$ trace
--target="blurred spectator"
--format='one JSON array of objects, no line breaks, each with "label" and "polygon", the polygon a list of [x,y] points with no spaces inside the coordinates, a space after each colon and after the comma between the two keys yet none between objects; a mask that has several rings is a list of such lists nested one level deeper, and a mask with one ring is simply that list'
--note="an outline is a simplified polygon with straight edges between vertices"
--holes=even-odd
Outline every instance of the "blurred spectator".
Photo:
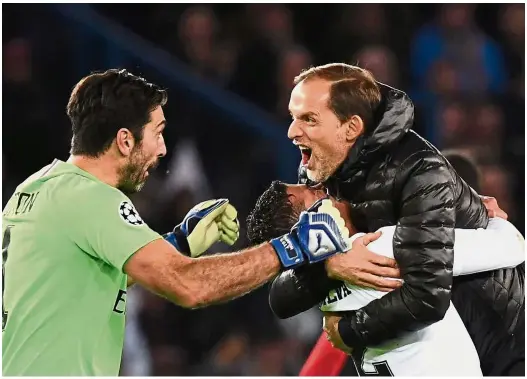
[{"label": "blurred spectator", "polygon": [[377,80],[393,87],[399,87],[399,75],[397,57],[390,49],[382,45],[372,45],[363,48],[356,53],[354,61],[358,65],[371,71]]},{"label": "blurred spectator", "polygon": [[310,52],[302,46],[297,45],[284,50],[280,56],[278,67],[278,76],[277,80],[278,86],[276,112],[277,116],[289,123],[290,119],[288,108],[291,91],[294,87],[293,80],[300,72],[310,67],[313,63],[313,59]]},{"label": "blurred spectator", "polygon": [[443,154],[448,160],[452,166],[463,180],[475,190],[476,192],[481,193],[481,175],[480,170],[477,164],[474,160],[472,156],[463,152],[462,150],[457,150],[454,149],[450,150],[446,150],[442,151]]},{"label": "blurred spectator", "polygon": [[[32,44],[27,38],[14,38],[3,45],[3,112],[4,122],[3,135],[4,141],[11,141],[3,144],[3,156],[5,163],[11,170],[12,179],[19,182],[43,166],[51,162],[54,157],[54,152],[64,149],[63,143],[68,140],[69,136],[62,132],[54,123],[53,117],[56,113],[56,108],[49,106],[50,98],[46,96],[45,88],[39,87],[33,78]],[[55,129],[61,131],[54,139],[54,143],[43,143],[54,134]],[[21,150],[28,153],[31,158],[20,159]]]},{"label": "blurred spectator", "polygon": [[339,12],[335,15],[337,19],[330,32],[331,42],[326,45],[332,51],[326,51],[326,54],[331,54],[331,59],[349,62],[356,51],[366,46],[385,43],[390,39],[388,32],[388,23],[386,18],[385,9],[381,4],[347,4],[342,6]]},{"label": "blurred spectator", "polygon": [[21,85],[29,85],[31,81],[32,77],[31,47],[29,41],[23,38],[15,38],[7,43],[4,47],[3,74],[5,82],[4,84]]},{"label": "blurred spectator", "polygon": [[481,167],[482,179],[482,183],[481,192],[487,196],[495,197],[498,201],[500,206],[509,216],[509,220],[514,223],[516,222],[517,213],[517,209],[514,205],[511,189],[514,187],[514,181],[509,172],[502,166],[495,164],[491,165],[485,165]]},{"label": "blurred spectator", "polygon": [[[218,64],[220,57],[224,60],[226,59],[228,50],[223,45],[219,50],[220,42],[218,39],[218,31],[219,27],[215,12],[208,6],[200,5],[188,8],[183,14],[180,19],[178,27],[178,42],[174,50],[179,57],[193,68],[198,75],[211,79],[220,80],[220,73]],[[223,65],[220,66],[224,69]]]},{"label": "blurred spectator", "polygon": [[247,34],[243,39],[242,47],[237,64],[238,69],[231,82],[230,89],[274,114],[276,107],[278,94],[281,83],[277,81],[277,72],[281,54],[287,49],[294,44],[292,17],[290,11],[282,4],[251,4],[245,6],[245,30]]},{"label": "blurred spectator", "polygon": [[501,151],[505,125],[504,124],[504,119],[502,110],[495,104],[488,102],[476,105],[473,109],[473,113],[470,118],[472,122],[467,130],[470,137],[469,143],[473,145],[478,145],[483,149],[480,153],[481,156],[485,156],[485,160],[497,162],[501,156]]},{"label": "blurred spectator", "polygon": [[416,84],[425,83],[425,77],[429,74],[434,62],[438,60],[443,60],[449,63],[454,71],[458,81],[460,92],[474,96],[478,96],[489,91],[493,93],[501,93],[504,87],[506,76],[502,53],[496,43],[483,33],[475,23],[474,18],[475,5],[470,4],[443,4],[437,18],[433,23],[425,25],[417,34],[413,42],[412,61],[412,66]]},{"label": "blurred spectator", "polygon": [[[523,76],[525,67],[525,4],[507,4],[501,9],[499,19],[499,27],[503,36],[503,40],[505,48],[506,64],[510,80],[509,87],[515,87],[519,85],[523,86],[524,82]],[[523,89],[517,93],[524,93]]]},{"label": "blurred spectator", "polygon": [[471,121],[468,116],[466,107],[462,103],[453,101],[441,107],[438,113],[440,118],[437,124],[441,126],[441,139],[443,148],[448,148],[459,145],[467,140],[469,124]]},{"label": "blurred spectator", "polygon": [[278,50],[282,49],[290,45],[294,42],[293,31],[293,24],[292,15],[285,5],[279,4],[250,4],[246,6],[247,16],[259,38],[263,38],[273,49]]}]

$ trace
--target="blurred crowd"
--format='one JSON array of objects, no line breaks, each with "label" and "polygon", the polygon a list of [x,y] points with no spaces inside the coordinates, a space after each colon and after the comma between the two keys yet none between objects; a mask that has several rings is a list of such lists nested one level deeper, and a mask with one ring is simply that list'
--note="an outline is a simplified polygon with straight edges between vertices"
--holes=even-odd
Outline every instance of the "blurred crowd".
[{"label": "blurred crowd", "polygon": [[[525,230],[525,125],[525,35],[524,4],[448,4],[444,5],[390,4],[333,4],[329,5],[233,4],[197,5],[165,4],[94,4],[97,12],[177,57],[188,66],[192,73],[259,106],[283,125],[284,139],[290,119],[287,108],[293,79],[304,67],[336,61],[351,63],[369,69],[379,81],[406,91],[417,105],[415,130],[443,150],[456,150],[476,160],[481,171],[481,194],[495,197],[522,234]],[[315,309],[285,322],[275,319],[267,306],[267,287],[231,303],[193,311],[183,310],[137,287],[128,292],[128,327],[122,375],[296,375],[321,329],[321,318]],[[71,33],[69,24],[59,17],[54,7],[43,5],[7,5],[3,7],[3,187],[3,205],[19,182],[54,158],[67,159],[70,134],[64,110],[71,88],[87,70],[103,69],[96,57],[111,55],[118,64],[166,86],[154,68],[141,66],[133,59],[123,58],[93,37]],[[170,88],[166,114],[169,126],[165,135],[169,152],[161,169],[134,200],[143,218],[158,232],[168,232],[195,203],[211,197],[228,197],[237,208],[242,223],[261,192],[277,177],[276,166],[281,161],[274,146],[254,131],[218,111],[204,107],[200,100],[191,96],[192,88]],[[248,245],[243,235],[236,248]],[[220,245],[213,253],[229,250]]]}]

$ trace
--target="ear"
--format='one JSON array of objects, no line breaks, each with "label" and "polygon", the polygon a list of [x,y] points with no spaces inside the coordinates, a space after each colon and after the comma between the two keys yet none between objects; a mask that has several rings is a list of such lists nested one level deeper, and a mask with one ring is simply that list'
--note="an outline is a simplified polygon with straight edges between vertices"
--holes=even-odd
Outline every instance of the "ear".
[{"label": "ear", "polygon": [[349,142],[356,140],[359,136],[363,134],[364,130],[364,123],[361,117],[357,115],[353,115],[350,119],[350,120],[346,122],[346,140]]},{"label": "ear", "polygon": [[126,157],[130,155],[135,145],[135,140],[132,133],[127,128],[120,128],[117,133],[115,142],[118,149],[122,155]]}]

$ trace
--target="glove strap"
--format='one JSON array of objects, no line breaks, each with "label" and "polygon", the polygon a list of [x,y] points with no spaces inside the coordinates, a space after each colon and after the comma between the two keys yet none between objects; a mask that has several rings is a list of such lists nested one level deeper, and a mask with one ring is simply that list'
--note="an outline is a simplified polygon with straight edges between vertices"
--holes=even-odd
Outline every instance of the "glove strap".
[{"label": "glove strap", "polygon": [[304,263],[305,259],[301,250],[299,246],[294,242],[289,234],[287,234],[278,238],[272,239],[270,242],[276,252],[278,257],[280,260],[283,267],[287,269],[288,268],[296,267]]},{"label": "glove strap", "polygon": [[179,225],[174,228],[173,232],[168,233],[163,235],[164,239],[175,247],[179,252],[184,254],[190,256],[190,248],[186,237],[182,231]]}]

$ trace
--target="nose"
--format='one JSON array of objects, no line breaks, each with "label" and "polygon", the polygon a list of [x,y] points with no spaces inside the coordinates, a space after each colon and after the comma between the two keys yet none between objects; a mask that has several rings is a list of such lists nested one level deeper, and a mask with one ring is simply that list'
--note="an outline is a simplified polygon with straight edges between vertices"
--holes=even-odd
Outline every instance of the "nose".
[{"label": "nose", "polygon": [[163,136],[161,136],[161,140],[158,155],[158,157],[161,158],[165,156],[166,156],[167,150],[165,142]]},{"label": "nose", "polygon": [[301,128],[298,124],[296,120],[295,120],[293,121],[292,121],[289,127],[287,135],[289,139],[293,140],[302,136],[303,133]]}]

